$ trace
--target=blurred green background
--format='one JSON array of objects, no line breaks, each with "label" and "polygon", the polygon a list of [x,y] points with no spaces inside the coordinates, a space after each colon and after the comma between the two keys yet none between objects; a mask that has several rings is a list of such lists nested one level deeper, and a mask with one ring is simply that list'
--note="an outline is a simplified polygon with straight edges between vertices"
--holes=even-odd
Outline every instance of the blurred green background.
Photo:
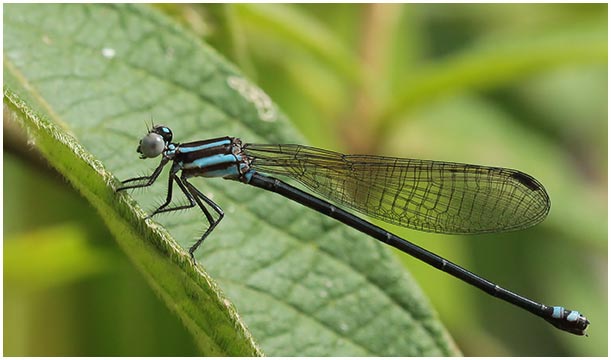
[{"label": "blurred green background", "polygon": [[[607,4],[404,5],[154,5],[238,65],[252,81],[262,87],[315,146],[341,151],[456,161],[517,168],[535,176],[547,187],[553,203],[548,220],[532,230],[481,236],[441,236],[388,227],[451,260],[510,289],[550,305],[562,305],[582,311],[592,322],[589,339],[567,335],[450,277],[399,253],[408,269],[416,277],[465,355],[538,355],[607,356],[607,247]],[[94,210],[18,137],[19,130],[4,126],[4,356],[81,355],[194,355],[198,353],[190,335],[155,295],[119,249]]]}]

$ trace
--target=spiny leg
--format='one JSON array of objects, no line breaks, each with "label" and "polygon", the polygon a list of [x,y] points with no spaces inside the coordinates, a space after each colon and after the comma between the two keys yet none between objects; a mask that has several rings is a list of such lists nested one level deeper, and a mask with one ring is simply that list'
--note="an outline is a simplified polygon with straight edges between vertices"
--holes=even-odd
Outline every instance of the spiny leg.
[{"label": "spiny leg", "polygon": [[[189,253],[193,261],[195,261],[194,255],[194,251],[200,246],[205,239],[213,230],[220,222],[224,218],[224,213],[220,207],[190,183],[183,176],[182,180],[198,205],[202,210],[206,216],[209,222],[210,226],[195,244],[189,249]],[[211,207],[216,211],[219,217],[216,221],[200,200],[200,199],[207,203]]]},{"label": "spiny leg", "polygon": [[[175,211],[195,207],[196,203],[193,199],[193,197],[188,191],[175,173],[170,175],[169,180],[167,197],[165,202],[146,218],[150,218],[159,213]],[[176,182],[189,201],[190,203],[186,205],[181,205],[169,208],[164,208],[171,202],[172,198],[172,189],[174,180]]]},{"label": "spiny leg", "polygon": [[156,180],[162,171],[163,167],[168,163],[169,159],[163,158],[158,166],[151,175],[147,176],[138,177],[132,178],[122,181],[122,185],[131,182],[145,180],[147,182],[140,184],[124,186],[120,187],[115,190],[117,192],[129,189],[136,188],[147,187],[152,185]]}]

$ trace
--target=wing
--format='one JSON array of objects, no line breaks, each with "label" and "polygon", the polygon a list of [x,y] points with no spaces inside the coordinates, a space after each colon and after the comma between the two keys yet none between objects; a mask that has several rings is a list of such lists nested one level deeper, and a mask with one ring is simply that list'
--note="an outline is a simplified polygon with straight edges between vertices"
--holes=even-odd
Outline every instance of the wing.
[{"label": "wing", "polygon": [[386,222],[418,230],[440,233],[457,234],[496,232],[523,229],[541,222],[548,213],[550,205],[549,197],[541,184],[531,176],[516,170],[501,168],[437,161],[362,155],[348,155],[300,145],[275,145],[245,144],[244,153],[251,158],[251,168],[263,173],[287,176],[299,182],[311,190],[340,205]]}]

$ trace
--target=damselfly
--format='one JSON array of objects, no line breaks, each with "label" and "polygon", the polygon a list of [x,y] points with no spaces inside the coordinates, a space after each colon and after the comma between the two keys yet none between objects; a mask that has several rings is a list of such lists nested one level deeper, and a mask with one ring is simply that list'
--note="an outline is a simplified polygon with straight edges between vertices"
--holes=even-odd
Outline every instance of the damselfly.
[{"label": "damselfly", "polygon": [[[168,163],[172,162],[166,201],[149,216],[199,206],[210,225],[201,237],[189,250],[191,256],[223,218],[224,214],[221,208],[188,181],[192,177],[219,177],[237,181],[277,193],[335,219],[382,242],[386,243],[494,296],[528,311],[544,319],[558,328],[577,335],[584,335],[590,321],[577,311],[541,304],[503,288],[443,258],[325,201],[266,174],[280,175],[292,178],[311,190],[341,205],[386,222],[424,231],[453,234],[473,234],[523,229],[541,222],[548,213],[550,205],[549,197],[541,184],[531,176],[517,170],[447,162],[363,155],[347,155],[302,145],[280,144],[269,145],[242,143],[239,138],[225,137],[179,144],[172,142],[173,135],[170,128],[156,124],[141,140],[137,150],[142,159],[162,156],[161,162],[151,175],[125,180],[117,191],[151,186]],[[190,202],[186,205],[169,207],[175,182]],[[208,206],[215,212],[214,217]]]}]

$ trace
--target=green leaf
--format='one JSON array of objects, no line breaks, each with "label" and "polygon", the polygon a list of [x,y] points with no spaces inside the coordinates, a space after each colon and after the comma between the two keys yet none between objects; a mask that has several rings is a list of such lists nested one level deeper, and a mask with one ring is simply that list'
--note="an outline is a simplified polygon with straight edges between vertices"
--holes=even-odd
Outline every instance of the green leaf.
[{"label": "green leaf", "polygon": [[13,289],[38,290],[61,285],[109,270],[113,263],[113,258],[106,253],[96,249],[87,242],[87,237],[83,228],[73,224],[64,224],[60,226],[49,227],[28,232],[19,236],[5,237],[4,249],[4,279]]},{"label": "green leaf", "polygon": [[[204,355],[342,355],[346,356],[387,355],[417,356],[456,355],[458,351],[420,291],[388,248],[361,234],[276,195],[235,182],[196,178],[192,182],[225,209],[225,218],[196,254],[202,266],[194,267],[185,251],[208,226],[203,215],[196,209],[143,220],[166,197],[165,173],[153,187],[127,194],[114,194],[119,180],[150,173],[157,163],[138,159],[135,149],[149,119],[172,127],[176,141],[189,141],[227,135],[238,136],[250,142],[301,142],[301,138],[264,93],[241,76],[238,70],[201,42],[152,9],[144,6],[120,5],[6,5],[5,10],[4,53],[4,102],[10,119],[19,123],[28,131],[29,141],[96,207],[127,254],[148,279],[153,287],[193,334]],[[175,188],[174,203],[186,202]]]},{"label": "green leaf", "polygon": [[392,130],[397,124],[401,115],[417,106],[429,103],[445,95],[467,90],[480,90],[509,83],[526,77],[534,73],[576,64],[603,64],[607,62],[607,37],[605,36],[606,22],[596,22],[592,24],[579,24],[570,29],[554,30],[542,35],[504,38],[497,37],[480,42],[468,49],[433,63],[421,69],[417,75],[411,74],[403,82],[397,94],[381,112],[381,126],[386,130]]},{"label": "green leaf", "polygon": [[[234,4],[235,12],[241,23],[246,24],[252,30],[266,33],[287,43],[287,46],[295,46],[305,49],[323,59],[336,71],[342,74],[351,82],[357,83],[363,80],[363,76],[353,54],[347,48],[344,43],[323,25],[319,23],[314,19],[296,10],[295,5],[285,4]],[[279,51],[284,51],[280,47]]]}]

